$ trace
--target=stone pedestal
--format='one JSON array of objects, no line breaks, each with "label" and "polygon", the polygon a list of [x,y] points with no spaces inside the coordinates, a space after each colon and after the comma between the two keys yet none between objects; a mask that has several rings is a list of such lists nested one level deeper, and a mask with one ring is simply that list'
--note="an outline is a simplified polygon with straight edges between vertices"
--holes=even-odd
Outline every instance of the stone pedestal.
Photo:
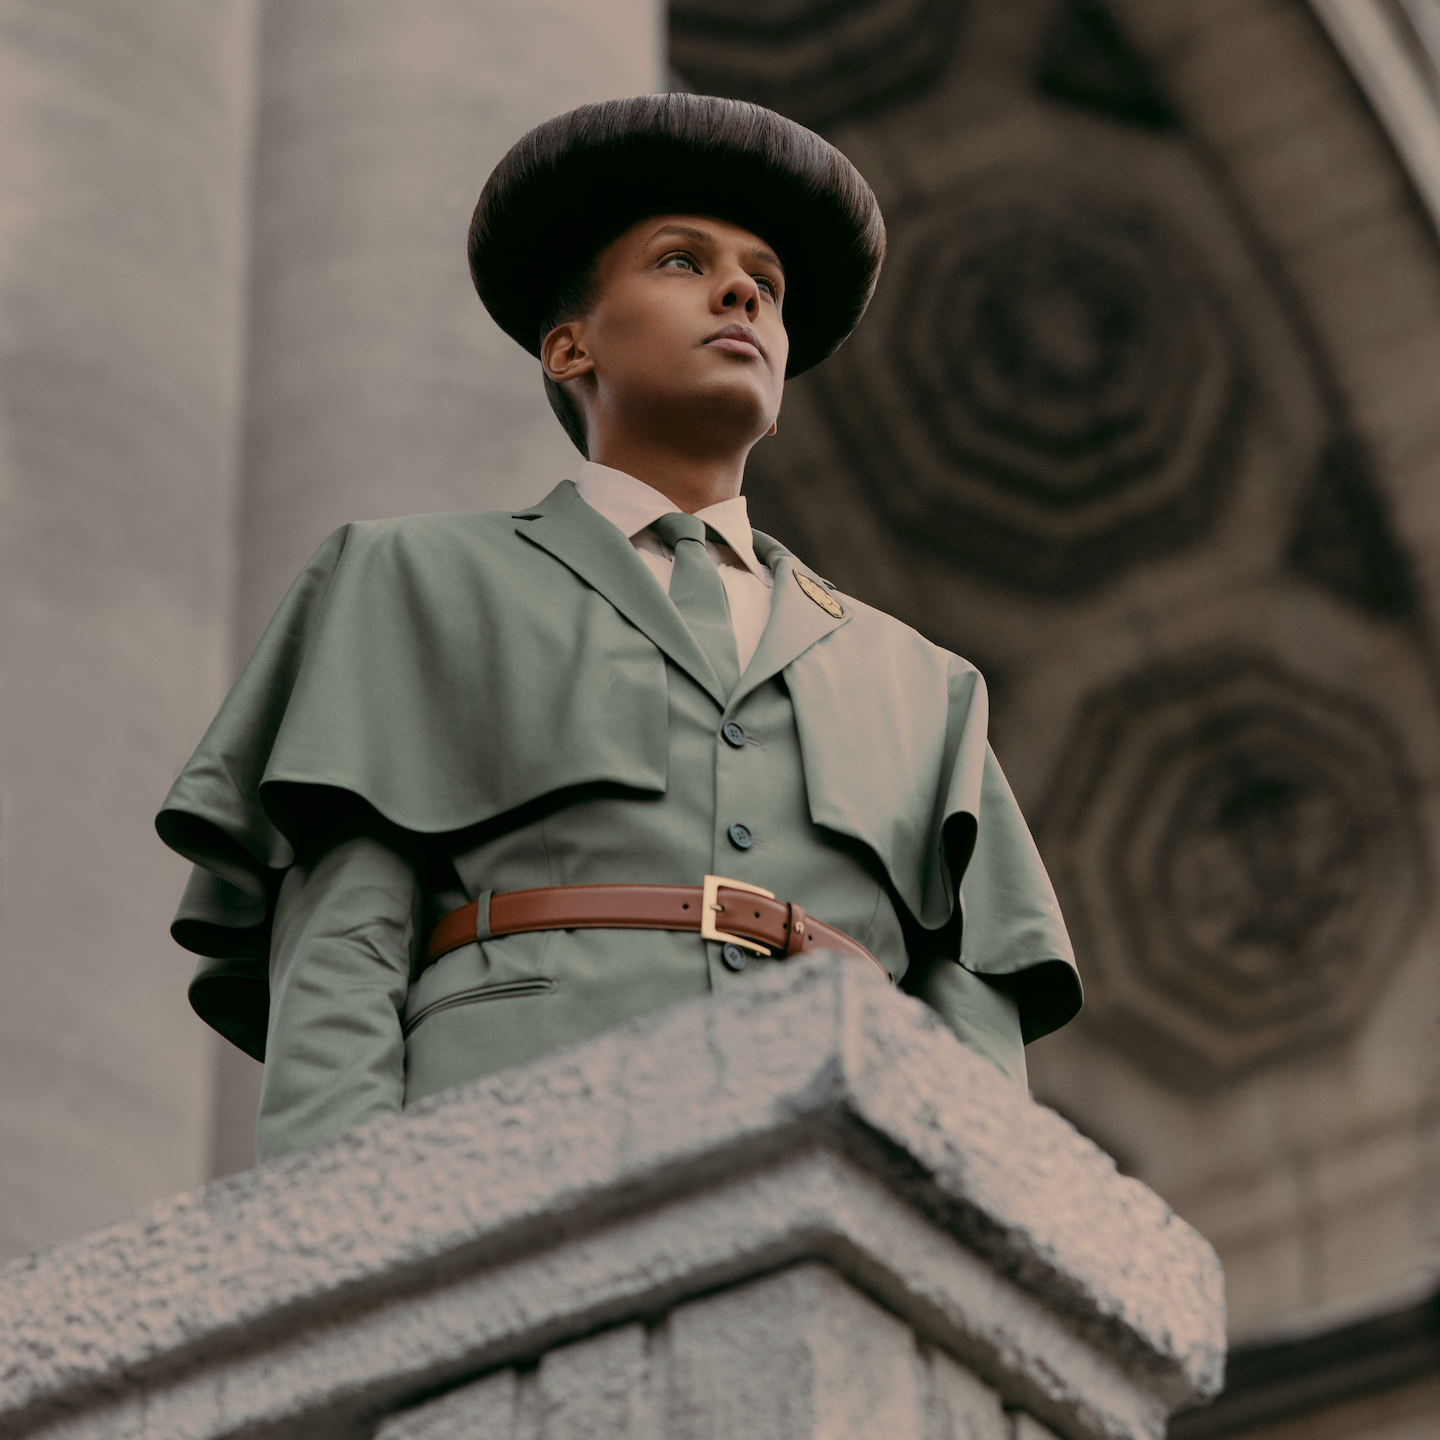
[{"label": "stone pedestal", "polygon": [[1222,1276],[1211,1248],[1141,1183],[1119,1176],[1106,1156],[958,1043],[925,1008],[850,965],[825,957],[774,972],[738,994],[685,1006],[431,1100],[317,1147],[155,1206],[135,1219],[0,1270],[0,1435],[62,1437],[375,1437],[379,1440],[661,1440],[745,1436],[747,1440],[1039,1440],[1159,1437],[1171,1412],[1217,1391],[1223,1362]]}]

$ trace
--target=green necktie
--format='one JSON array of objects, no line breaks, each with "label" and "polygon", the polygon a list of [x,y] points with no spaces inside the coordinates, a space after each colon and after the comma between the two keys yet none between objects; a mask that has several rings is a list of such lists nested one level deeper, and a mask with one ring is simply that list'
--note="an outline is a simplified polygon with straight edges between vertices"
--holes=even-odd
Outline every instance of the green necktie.
[{"label": "green necktie", "polygon": [[707,527],[698,517],[678,511],[659,518],[650,528],[674,551],[674,566],[668,594],[711,663],[725,696],[731,695],[740,677],[738,653],[723,582],[705,547]]}]

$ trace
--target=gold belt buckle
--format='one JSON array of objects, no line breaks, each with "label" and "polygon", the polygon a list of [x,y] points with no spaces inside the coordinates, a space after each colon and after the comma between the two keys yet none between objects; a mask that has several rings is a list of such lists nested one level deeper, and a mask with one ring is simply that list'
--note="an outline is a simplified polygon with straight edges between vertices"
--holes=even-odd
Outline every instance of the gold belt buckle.
[{"label": "gold belt buckle", "polygon": [[724,910],[718,902],[718,891],[721,886],[734,890],[759,895],[769,899],[775,899],[774,892],[743,882],[711,874],[706,874],[703,883],[701,925],[701,934],[704,939],[733,944],[743,947],[760,956],[769,957],[772,953],[769,948],[748,939],[719,930],[713,917]]}]

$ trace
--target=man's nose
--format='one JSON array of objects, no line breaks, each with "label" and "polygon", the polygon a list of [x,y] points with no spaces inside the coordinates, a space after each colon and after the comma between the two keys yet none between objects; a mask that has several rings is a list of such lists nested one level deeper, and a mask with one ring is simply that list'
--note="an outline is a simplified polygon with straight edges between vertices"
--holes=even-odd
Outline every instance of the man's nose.
[{"label": "man's nose", "polygon": [[759,309],[759,296],[758,285],[752,277],[743,274],[732,278],[726,283],[721,301],[722,309],[742,307],[748,318],[754,319]]}]

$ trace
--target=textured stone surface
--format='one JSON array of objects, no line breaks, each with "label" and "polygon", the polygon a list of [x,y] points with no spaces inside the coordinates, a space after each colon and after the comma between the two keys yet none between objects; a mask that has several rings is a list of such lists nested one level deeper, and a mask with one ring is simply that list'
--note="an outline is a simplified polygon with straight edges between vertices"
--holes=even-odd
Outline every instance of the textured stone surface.
[{"label": "textured stone surface", "polygon": [[672,0],[670,7],[671,60],[688,86],[700,93],[733,96],[778,108],[813,129],[844,115],[866,109],[895,95],[926,88],[943,70],[966,6],[953,0],[863,0],[838,6],[825,0],[773,5],[717,0]]},{"label": "textured stone surface", "polygon": [[809,1152],[694,1195],[672,1197],[654,1209],[556,1246],[356,1312],[351,1300],[331,1300],[329,1309],[344,1307],[344,1321],[306,1330],[293,1326],[171,1381],[156,1370],[158,1383],[46,1433],[75,1440],[91,1437],[224,1434],[231,1414],[279,1434],[302,1433],[320,1411],[335,1421],[388,1407],[409,1394],[536,1353],[601,1326],[663,1309],[697,1291],[725,1285],[780,1264],[819,1255],[1004,1390],[1007,1400],[1065,1420],[1075,1435],[1129,1437],[1156,1433],[1169,1404],[1075,1336],[1073,1330],[848,1162],[822,1150]]},{"label": "textured stone surface", "polygon": [[1423,907],[1429,869],[1424,836],[1412,813],[1410,777],[1395,763],[1400,747],[1383,714],[1359,710],[1343,695],[1297,681],[1272,659],[1237,655],[1220,662],[1202,651],[1131,676],[1112,692],[1093,696],[1072,738],[1048,812],[1049,862],[1073,937],[1094,962],[1087,970],[1087,990],[1100,996],[1087,1021],[1172,1084],[1202,1089],[1352,1029],[1404,952]]},{"label": "textured stone surface", "polygon": [[646,1328],[638,1322],[603,1333],[591,1339],[551,1351],[541,1359],[537,1376],[536,1430],[543,1440],[590,1440],[597,1436],[633,1437],[637,1440],[665,1440],[660,1410],[664,1395],[651,1385]]},{"label": "textured stone surface", "polygon": [[1008,1400],[1084,1436],[1153,1435],[1169,1409],[1218,1387],[1224,1338],[1219,1268],[1209,1247],[1142,1185],[1119,1176],[1105,1155],[958,1043],[927,1009],[843,963],[825,958],[769,975],[744,992],[687,1006],[433,1100],[317,1147],[152,1208],[135,1220],[0,1270],[0,1434],[223,1436],[243,1420],[258,1433],[285,1434],[395,1408],[405,1397],[546,1352],[567,1341],[791,1262],[820,1257],[918,1332],[973,1368]]},{"label": "textured stone surface", "polygon": [[475,1383],[458,1387],[439,1399],[397,1414],[382,1423],[374,1440],[519,1440],[520,1424],[533,1419],[533,1407],[520,1408],[521,1388],[514,1369],[506,1369]]},{"label": "textured stone surface", "polygon": [[1017,1412],[1013,1417],[1012,1440],[1055,1440],[1054,1433],[1042,1425],[1032,1417],[1022,1412]]},{"label": "textured stone surface", "polygon": [[753,1440],[859,1440],[878,1435],[916,1436],[920,1433],[921,1395],[913,1332],[825,1268],[808,1264],[679,1309],[668,1321],[672,1392],[682,1399],[669,1416],[672,1440],[721,1440],[741,1434]]},{"label": "textured stone surface", "polygon": [[536,1371],[504,1370],[396,1415],[382,1425],[375,1440],[558,1440],[571,1435],[636,1440],[728,1440],[739,1435],[751,1440],[1014,1440],[1013,1421],[1033,1440],[1052,1434],[1022,1414],[1006,1415],[997,1393],[939,1350],[918,1348],[911,1330],[822,1265],[805,1264],[680,1306],[649,1331],[632,1324],[548,1353]]},{"label": "textured stone surface", "polygon": [[1010,1440],[1010,1422],[1001,1407],[999,1396],[943,1352],[932,1348],[925,1353],[924,1362],[928,1372],[925,1440]]}]

